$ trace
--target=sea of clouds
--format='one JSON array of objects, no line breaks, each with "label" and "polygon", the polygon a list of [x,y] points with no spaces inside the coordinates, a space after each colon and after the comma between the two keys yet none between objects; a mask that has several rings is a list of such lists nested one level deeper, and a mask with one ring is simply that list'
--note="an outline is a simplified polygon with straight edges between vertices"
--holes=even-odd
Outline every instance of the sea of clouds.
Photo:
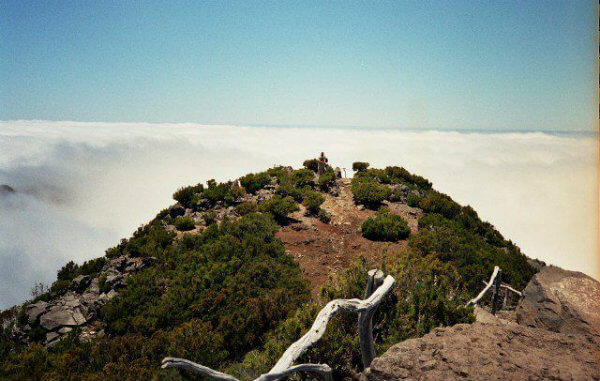
[{"label": "sea of clouds", "polygon": [[472,205],[484,220],[490,221],[507,237],[519,245],[526,254],[569,269],[582,271],[599,278],[598,242],[597,145],[595,135],[556,135],[539,132],[517,133],[495,133],[316,128],[212,126],[193,124],[91,123],[29,121],[0,122],[0,183],[12,186],[17,193],[0,196],[0,309],[27,300],[34,282],[52,283],[60,266],[70,260],[78,262],[103,255],[105,249],[116,244],[172,202],[171,195],[176,188],[213,178],[221,181],[277,165],[301,166],[302,161],[325,151],[332,165],[349,168],[354,160],[368,161],[374,166],[399,165],[430,179],[438,190],[448,194],[460,203]]}]

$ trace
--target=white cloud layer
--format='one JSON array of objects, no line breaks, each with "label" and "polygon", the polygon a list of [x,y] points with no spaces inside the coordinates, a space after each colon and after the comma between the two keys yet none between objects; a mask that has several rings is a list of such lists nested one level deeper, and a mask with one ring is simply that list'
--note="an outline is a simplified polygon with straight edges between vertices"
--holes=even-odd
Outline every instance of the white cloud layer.
[{"label": "white cloud layer", "polygon": [[483,219],[490,221],[507,237],[519,245],[526,254],[569,269],[582,271],[599,278],[598,243],[597,150],[595,136],[560,136],[541,133],[469,133],[426,131],[415,132],[392,130],[210,126],[191,124],[97,123],[18,121],[0,123],[0,184],[7,184],[18,190],[15,195],[0,198],[0,308],[25,300],[34,281],[49,283],[55,279],[56,270],[69,260],[81,261],[102,255],[107,247],[114,245],[171,203],[171,195],[177,187],[214,178],[222,181],[278,164],[300,166],[303,160],[325,150],[333,166],[348,167],[356,160],[368,161],[374,166],[399,165],[430,179],[438,190],[448,194],[460,203],[473,205]]}]

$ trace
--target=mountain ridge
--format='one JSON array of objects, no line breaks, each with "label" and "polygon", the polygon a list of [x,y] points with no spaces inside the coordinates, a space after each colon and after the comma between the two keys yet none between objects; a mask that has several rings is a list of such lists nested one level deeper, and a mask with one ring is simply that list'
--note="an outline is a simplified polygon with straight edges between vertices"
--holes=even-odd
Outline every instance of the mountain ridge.
[{"label": "mountain ridge", "polygon": [[[159,370],[154,360],[169,351],[204,358],[203,363],[247,374],[262,370],[280,348],[292,338],[284,333],[304,328],[320,304],[335,297],[360,295],[364,280],[360,278],[372,265],[401,276],[396,295],[380,310],[376,333],[380,349],[406,338],[420,336],[438,326],[475,320],[464,302],[480,288],[480,283],[497,263],[503,268],[506,281],[521,290],[535,271],[528,260],[512,242],[506,240],[489,224],[480,220],[473,208],[457,205],[450,197],[434,190],[430,182],[399,167],[372,170],[367,163],[358,162],[354,179],[341,179],[341,173],[328,165],[319,169],[317,159],[306,160],[303,169],[277,167],[224,183],[209,182],[179,189],[173,196],[178,202],[159,213],[155,219],[106,252],[106,256],[78,265],[71,262],[61,269],[52,288],[24,305],[4,312],[0,375],[27,375],[70,374],[74,380],[101,378],[180,377],[176,371]],[[337,376],[347,378],[361,369],[353,348],[336,356],[335,341],[353,343],[351,323],[344,318],[333,323],[339,339],[325,338],[323,347],[310,353],[333,365]],[[143,352],[151,344],[155,359],[132,352],[127,363],[106,353],[113,346],[132,346]],[[94,368],[77,369],[64,364],[65,358],[80,352],[92,357],[103,351]],[[24,366],[23,360],[36,351],[51,365]],[[380,233],[375,240],[364,237],[367,220]],[[214,337],[211,345],[199,344],[203,339],[190,339],[191,333]],[[174,342],[183,342],[183,348],[172,347]],[[394,324],[386,329],[381,321]],[[147,337],[149,344],[137,341]]]}]

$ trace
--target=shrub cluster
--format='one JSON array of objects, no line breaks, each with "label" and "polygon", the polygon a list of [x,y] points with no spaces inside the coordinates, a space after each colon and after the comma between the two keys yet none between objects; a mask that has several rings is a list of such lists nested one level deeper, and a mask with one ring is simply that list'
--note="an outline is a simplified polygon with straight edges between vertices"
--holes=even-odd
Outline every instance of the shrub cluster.
[{"label": "shrub cluster", "polygon": [[193,230],[195,227],[195,222],[193,218],[189,216],[180,216],[175,219],[174,224],[176,228],[180,231],[186,231]]},{"label": "shrub cluster", "polygon": [[271,180],[270,175],[266,172],[261,172],[256,174],[251,173],[240,178],[240,184],[248,193],[255,194],[259,190],[270,184]]},{"label": "shrub cluster", "polygon": [[394,242],[408,237],[411,230],[407,222],[400,216],[389,212],[389,210],[385,208],[381,208],[374,218],[368,218],[361,226],[362,235],[368,239],[378,241],[390,241]]},{"label": "shrub cluster", "polygon": [[299,210],[297,202],[291,197],[283,197],[276,195],[270,199],[262,201],[258,206],[259,210],[264,213],[269,213],[279,222],[284,222],[289,214]]},{"label": "shrub cluster", "polygon": [[310,213],[314,215],[318,215],[321,209],[320,208],[321,204],[326,200],[320,193],[312,191],[308,191],[304,193],[302,202],[304,206],[308,209]]},{"label": "shrub cluster", "polygon": [[360,172],[366,171],[370,164],[367,162],[354,162],[352,165],[352,167],[353,171]]},{"label": "shrub cluster", "polygon": [[353,177],[351,189],[353,194],[354,200],[358,203],[362,204],[369,208],[375,209],[379,207],[383,201],[389,197],[391,193],[391,189],[387,186],[379,184],[375,179],[368,177],[359,177]]}]

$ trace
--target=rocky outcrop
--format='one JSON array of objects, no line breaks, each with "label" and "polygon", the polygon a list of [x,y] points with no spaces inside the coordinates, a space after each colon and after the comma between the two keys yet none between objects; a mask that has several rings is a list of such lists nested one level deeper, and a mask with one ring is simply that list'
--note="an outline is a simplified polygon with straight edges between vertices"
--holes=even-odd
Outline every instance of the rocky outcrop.
[{"label": "rocky outcrop", "polygon": [[516,311],[517,321],[521,324],[533,327],[541,328],[555,332],[579,334],[590,334],[600,337],[600,283],[583,273],[565,270],[554,266],[547,266],[534,276],[523,292],[523,299]]},{"label": "rocky outcrop", "polygon": [[41,301],[23,306],[24,319],[16,319],[13,329],[13,336],[26,344],[30,339],[30,332],[38,326],[46,335],[43,344],[50,347],[55,344],[65,335],[69,333],[75,328],[80,328],[80,339],[87,340],[103,335],[103,323],[97,320],[99,310],[105,303],[117,295],[120,288],[125,287],[127,278],[130,274],[143,268],[154,262],[156,258],[146,257],[134,257],[122,256],[108,261],[96,276],[82,275],[74,278],[68,290],[64,293],[53,297],[47,301]]},{"label": "rocky outcrop", "polygon": [[373,361],[370,368],[363,373],[362,380],[497,380],[600,380],[600,343],[592,335],[566,335],[529,327],[497,321],[493,323],[460,324],[449,328],[438,328],[421,338],[407,340],[393,346],[383,355]]}]

